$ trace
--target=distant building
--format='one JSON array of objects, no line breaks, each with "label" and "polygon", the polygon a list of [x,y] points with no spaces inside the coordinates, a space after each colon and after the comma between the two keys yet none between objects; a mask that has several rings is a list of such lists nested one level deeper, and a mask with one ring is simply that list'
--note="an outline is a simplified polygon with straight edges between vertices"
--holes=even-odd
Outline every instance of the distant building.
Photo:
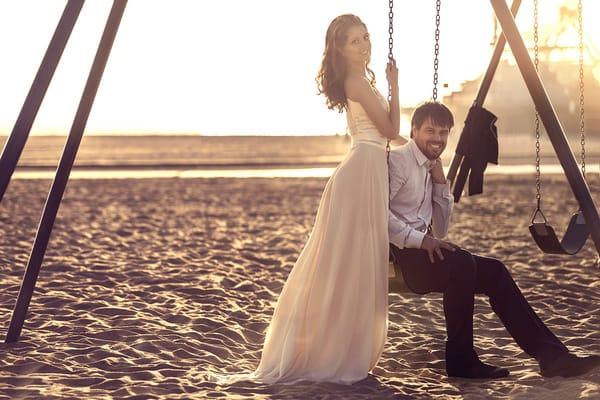
[{"label": "distant building", "polygon": [[[497,115],[499,119],[497,125],[503,135],[533,133],[534,106],[517,66],[503,60],[499,65],[494,77],[490,90],[484,104],[485,108]],[[580,115],[579,104],[579,73],[577,62],[565,61],[540,62],[540,76],[560,121],[568,136],[579,134]],[[586,64],[584,72],[585,122],[586,131],[592,135],[600,133],[600,83],[594,75],[592,66]],[[460,90],[443,97],[443,102],[455,113],[458,129],[462,128],[464,119],[477,94],[480,79],[464,82]]]},{"label": "distant building", "polygon": [[[540,27],[539,36],[539,74],[565,132],[569,138],[579,135],[580,128],[579,55],[578,39],[579,35],[578,10],[576,5],[563,4],[557,11],[557,18],[554,22]],[[484,106],[499,117],[497,125],[503,136],[533,133],[534,106],[518,68],[512,57],[503,58],[496,72]],[[586,132],[595,137],[600,131],[600,52],[591,37],[583,33],[585,66],[584,72],[585,122]],[[480,79],[464,82],[461,89],[443,97],[444,103],[452,109],[456,116],[457,128],[462,129],[462,123],[478,91]],[[533,29],[524,32],[525,39],[531,46],[533,37]],[[495,43],[500,33],[499,28],[494,17],[495,28],[494,37],[491,44]],[[505,52],[510,52],[507,44]],[[532,47],[529,54],[533,54]]]}]

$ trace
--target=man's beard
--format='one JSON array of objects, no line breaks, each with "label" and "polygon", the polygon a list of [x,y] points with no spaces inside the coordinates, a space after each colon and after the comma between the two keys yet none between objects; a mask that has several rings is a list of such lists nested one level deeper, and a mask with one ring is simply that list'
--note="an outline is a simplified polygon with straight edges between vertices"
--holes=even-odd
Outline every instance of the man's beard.
[{"label": "man's beard", "polygon": [[[434,142],[427,142],[424,147],[426,148],[420,148],[423,154],[430,160],[435,160],[439,158],[443,152],[446,146],[442,143]],[[430,146],[432,144],[438,144],[440,145],[439,150],[432,149]]]}]

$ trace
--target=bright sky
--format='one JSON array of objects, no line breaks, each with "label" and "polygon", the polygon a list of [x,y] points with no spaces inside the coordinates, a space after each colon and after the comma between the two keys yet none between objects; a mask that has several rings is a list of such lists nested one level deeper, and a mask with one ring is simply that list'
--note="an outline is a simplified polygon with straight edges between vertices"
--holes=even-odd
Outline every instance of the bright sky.
[{"label": "bright sky", "polygon": [[[361,17],[370,31],[373,43],[371,68],[375,71],[380,90],[387,91],[384,70],[387,54],[387,1],[363,0],[176,0],[129,0],[86,130],[86,134],[135,133],[267,134],[331,134],[345,132],[345,117],[326,108],[322,97],[316,96],[315,76],[320,64],[326,28],[334,17],[343,13],[354,13]],[[0,135],[10,133],[65,4],[66,0],[2,0],[0,7]],[[37,117],[31,134],[64,134],[69,131],[112,1],[94,0],[85,4]],[[455,88],[464,80],[477,78],[487,66],[492,49],[490,45],[493,27],[492,7],[488,1],[444,0],[441,12],[440,82]],[[395,7],[395,54],[400,66],[401,104],[412,105],[430,97],[432,88],[435,1],[397,1]],[[574,2],[565,0],[546,0],[541,2],[541,24],[552,24],[557,18],[560,4]],[[584,28],[591,37],[600,38],[599,24],[592,24],[590,15],[600,15],[600,1],[585,0],[584,8],[588,23]],[[532,0],[524,0],[517,21],[522,29],[530,29]]]}]

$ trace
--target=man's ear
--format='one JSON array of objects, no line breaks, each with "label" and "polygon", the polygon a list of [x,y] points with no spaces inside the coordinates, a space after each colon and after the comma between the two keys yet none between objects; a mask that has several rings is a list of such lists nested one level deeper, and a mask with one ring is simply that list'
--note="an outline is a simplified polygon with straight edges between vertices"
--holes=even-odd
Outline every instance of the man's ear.
[{"label": "man's ear", "polygon": [[416,127],[413,126],[411,127],[410,138],[414,138],[415,130],[416,132]]}]

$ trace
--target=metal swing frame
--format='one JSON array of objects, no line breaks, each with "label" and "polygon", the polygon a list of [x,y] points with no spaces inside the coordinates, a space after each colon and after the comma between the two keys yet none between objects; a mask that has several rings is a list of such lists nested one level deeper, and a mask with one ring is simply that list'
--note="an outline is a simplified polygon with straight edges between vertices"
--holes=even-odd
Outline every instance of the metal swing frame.
[{"label": "metal swing frame", "polygon": [[[114,0],[72,125],[46,202],[12,316],[5,342],[10,343],[15,342],[19,339],[57,214],[76,156],[99,85],[128,0]],[[12,132],[5,145],[0,162],[0,201],[4,194],[30,132],[31,127],[53,75],[85,0],[69,0],[65,8]]]},{"label": "metal swing frame", "polygon": [[[553,228],[549,225],[544,216],[544,222],[531,223],[530,231],[539,247],[545,252],[557,254],[574,254],[581,249],[587,239],[586,230],[590,234],[594,243],[597,253],[600,254],[600,219],[597,208],[591,196],[589,188],[578,166],[575,158],[570,148],[563,129],[516,25],[514,17],[520,6],[521,0],[514,0],[510,10],[505,0],[490,0],[503,34],[499,36],[489,65],[480,86],[474,105],[482,106],[490,86],[502,54],[506,42],[508,42],[522,76],[564,172],[573,193],[579,205],[580,212],[573,215],[562,241],[559,241]],[[448,173],[448,180],[453,182],[462,158],[460,154],[455,154]]]},{"label": "metal swing frame", "polygon": [[[55,220],[98,87],[128,0],[113,0],[113,4],[77,110],[50,192],[47,199],[13,313],[5,343],[17,342],[20,336]],[[499,46],[505,36],[511,48],[529,91],[550,138],[553,146],[589,227],[596,249],[600,252],[600,218],[587,186],[566,140],[565,135],[527,51],[505,0],[490,0],[503,31],[504,35],[499,38],[496,50],[505,45]],[[0,161],[0,201],[9,183],[53,74],[56,68],[85,0],[68,0],[67,4],[28,94],[13,130],[5,145]],[[494,57],[484,80],[489,85],[496,67],[492,66]]]}]

